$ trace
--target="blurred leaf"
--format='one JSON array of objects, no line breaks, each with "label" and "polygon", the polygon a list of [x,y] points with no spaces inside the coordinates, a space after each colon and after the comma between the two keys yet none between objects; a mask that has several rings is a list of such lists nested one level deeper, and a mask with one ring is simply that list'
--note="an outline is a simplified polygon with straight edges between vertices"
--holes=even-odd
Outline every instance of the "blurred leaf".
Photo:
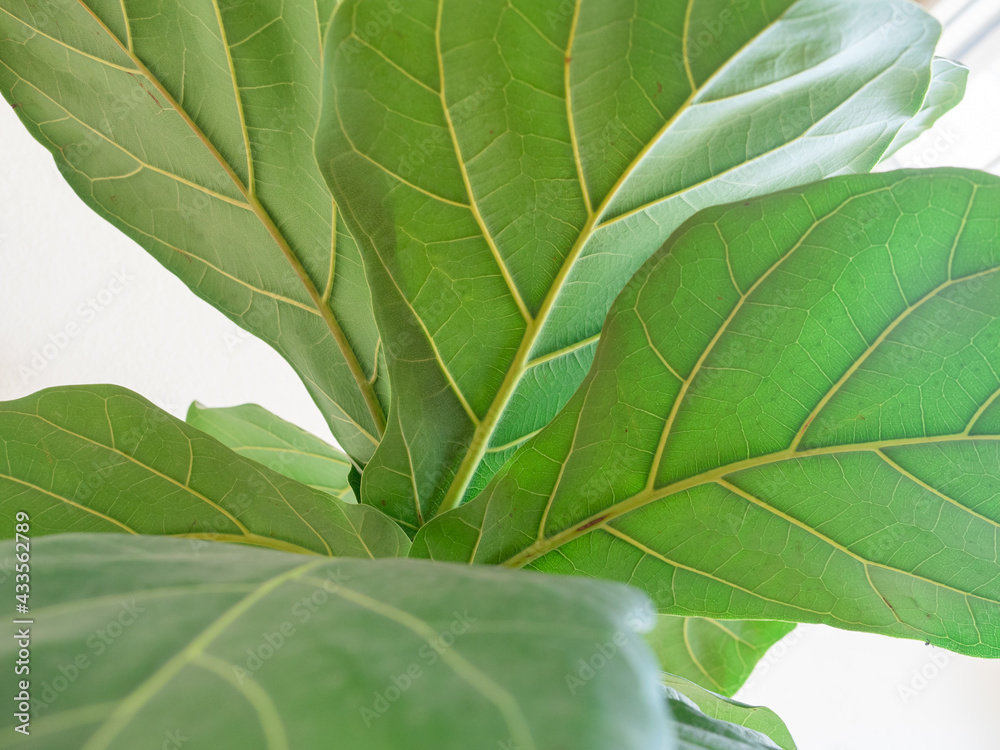
[{"label": "blurred leaf", "polygon": [[[645,750],[674,748],[654,658],[634,629],[650,625],[649,603],[640,592],[613,584],[408,560],[374,561],[329,560],[228,545],[207,545],[195,554],[179,540],[105,535],[63,535],[35,541],[32,560],[32,674],[34,707],[29,739],[12,732],[10,710],[3,715],[5,746],[47,750],[131,750],[167,747],[170,734],[187,738],[196,750],[314,750],[337,747],[371,750],[547,750],[551,748]],[[614,642],[616,653],[578,684],[568,682],[586,664],[598,665],[596,646]],[[14,663],[16,643],[8,636],[0,647],[5,663]],[[68,684],[53,679],[68,667],[76,670]],[[0,552],[9,562],[14,556],[13,542],[4,542]],[[5,596],[0,608],[9,622],[13,598]]]}]

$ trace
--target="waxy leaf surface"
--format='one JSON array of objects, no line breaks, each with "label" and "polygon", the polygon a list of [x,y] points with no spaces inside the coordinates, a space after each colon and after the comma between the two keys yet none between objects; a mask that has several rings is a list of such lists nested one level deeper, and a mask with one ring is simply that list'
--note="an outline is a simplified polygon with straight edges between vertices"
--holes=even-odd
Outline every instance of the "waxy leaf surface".
[{"label": "waxy leaf surface", "polygon": [[684,694],[666,687],[668,705],[673,715],[678,717],[678,750],[781,750],[780,746],[765,734],[749,728],[716,719],[704,712]]},{"label": "waxy leaf surface", "polygon": [[[660,681],[668,690],[668,695],[680,700],[674,693],[678,693],[697,706],[698,711],[711,719],[745,728],[764,735],[772,742],[783,750],[796,750],[796,745],[783,721],[770,709],[760,706],[752,706],[707,690],[689,681],[671,674],[663,674]],[[732,750],[724,743],[719,743],[720,750]],[[688,712],[678,711],[678,716],[684,715]],[[671,700],[671,706],[676,705]]]}]

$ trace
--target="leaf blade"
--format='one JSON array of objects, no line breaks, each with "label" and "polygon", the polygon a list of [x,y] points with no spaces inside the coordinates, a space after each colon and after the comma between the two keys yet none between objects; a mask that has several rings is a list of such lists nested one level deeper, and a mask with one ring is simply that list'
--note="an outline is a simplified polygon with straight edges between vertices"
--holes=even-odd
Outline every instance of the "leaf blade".
[{"label": "leaf blade", "polygon": [[34,517],[34,535],[81,531],[168,535],[197,540],[225,540],[310,554],[371,557],[398,556],[406,553],[410,543],[394,523],[374,509],[345,503],[237,455],[207,435],[170,416],[130,391],[114,386],[84,386],[49,389],[15,401],[0,403],[0,440],[5,454],[0,467],[0,504],[11,512],[26,511]]},{"label": "leaf blade", "polygon": [[747,680],[756,664],[772,646],[794,629],[795,624],[786,622],[730,621],[726,622],[712,619],[658,615],[656,627],[647,637],[658,657],[664,672],[674,675],[712,692],[731,697]]},{"label": "leaf blade", "polygon": [[788,619],[928,640],[964,653],[995,657],[1000,650],[991,625],[999,616],[992,545],[1000,520],[997,436],[986,419],[996,400],[999,256],[995,177],[958,169],[834,179],[750,202],[708,210],[686,224],[632,282],[616,303],[589,377],[557,420],[531,441],[482,495],[416,538],[413,555],[525,566],[560,572],[639,580],[665,613],[732,619]]},{"label": "leaf blade", "polygon": [[[62,8],[65,23],[53,23],[53,15],[20,0],[7,0],[0,9],[0,89],[36,139],[50,150],[68,183],[92,209],[141,245],[196,293],[279,351],[299,373],[341,444],[361,461],[369,460],[383,428],[387,385],[378,381],[378,340],[361,259],[316,168],[311,149],[318,105],[320,38],[319,5],[260,2],[248,13],[225,4],[173,3],[152,15],[133,2],[103,4],[75,1]],[[275,45],[287,47],[289,53],[262,67]]]},{"label": "leaf blade", "polygon": [[[649,609],[639,592],[596,582],[554,580],[534,575],[397,560],[365,563],[303,557],[227,545],[208,545],[196,555],[178,540],[63,534],[38,540],[33,569],[38,587],[34,633],[38,663],[56,665],[79,651],[102,668],[83,669],[74,684],[34,712],[32,747],[49,748],[72,746],[104,750],[147,745],[169,729],[222,748],[257,747],[265,737],[282,739],[287,747],[320,747],[333,733],[349,744],[375,748],[496,746],[539,747],[672,747],[654,661],[634,629],[638,610]],[[601,641],[619,637],[621,653],[574,696],[566,689],[564,676]],[[85,645],[95,625],[121,616],[124,605],[134,614],[108,648],[113,660]],[[49,735],[45,730],[89,708],[85,723]],[[514,601],[536,615],[531,626],[510,612]],[[211,696],[220,714],[195,710]],[[384,706],[375,699],[395,686]],[[4,543],[4,557],[13,555],[13,543]]]},{"label": "leaf blade", "polygon": [[237,453],[260,463],[301,483],[332,495],[345,502],[357,503],[347,477],[352,466],[349,457],[317,437],[253,404],[223,408],[208,408],[194,401],[189,408],[186,420],[188,424],[212,436]]},{"label": "leaf blade", "polygon": [[[326,96],[317,157],[369,262],[371,278],[384,305],[378,313],[390,354],[388,367],[396,384],[388,435],[367,470],[365,495],[387,499],[394,518],[415,529],[435,514],[455,507],[481,489],[511,451],[554,417],[586,372],[603,319],[615,295],[652,250],[697,208],[804,182],[844,169],[866,170],[874,166],[897,132],[920,109],[930,81],[930,51],[940,29],[928,16],[910,14],[882,46],[869,40],[901,5],[844,5],[810,0],[725,8],[727,28],[718,49],[693,54],[688,33],[706,26],[720,9],[712,4],[646,4],[630,7],[583,2],[567,10],[557,3],[416,3],[393,15],[378,2],[360,0],[339,7],[328,39]],[[764,109],[776,120],[759,138],[749,119]],[[809,49],[805,60],[775,62],[777,48]],[[391,20],[370,36],[357,31],[383,11]],[[670,51],[688,68],[686,77],[671,77]],[[433,431],[422,422],[432,409],[437,419]],[[383,122],[390,137],[370,128],[370,122]],[[780,113],[789,96],[801,105]],[[433,402],[418,405],[409,391]],[[807,103],[822,90],[824,104]]]}]

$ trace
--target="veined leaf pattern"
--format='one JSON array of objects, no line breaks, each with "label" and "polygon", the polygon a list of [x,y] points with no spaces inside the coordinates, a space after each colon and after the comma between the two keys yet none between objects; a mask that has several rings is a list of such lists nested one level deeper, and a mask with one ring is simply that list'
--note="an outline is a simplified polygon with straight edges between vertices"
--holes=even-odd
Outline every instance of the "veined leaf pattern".
[{"label": "veined leaf pattern", "polygon": [[279,351],[297,370],[345,451],[364,464],[383,433],[388,390],[362,259],[318,170],[312,151],[320,103],[321,43],[334,3],[279,0],[240,2],[233,0],[70,0],[58,4],[5,0],[0,3],[0,89],[34,137],[51,151],[64,178],[91,208],[141,245],[200,296]]},{"label": "veined leaf pattern", "polygon": [[328,37],[323,114],[316,155],[366,260],[393,387],[387,433],[363,477],[363,493],[412,530],[475,495],[517,448],[552,419],[585,375],[610,304],[631,276],[682,221],[701,208],[874,166],[926,97],[938,24],[903,0],[872,3],[865,0],[642,0],[626,3],[597,0],[346,0],[337,9]]},{"label": "veined leaf pattern", "polygon": [[610,312],[593,369],[560,416],[526,446],[477,499],[422,529],[412,552],[435,558],[495,563],[628,581],[647,590],[663,613],[724,619],[786,619],[923,639],[965,654],[1000,656],[1000,568],[996,560],[1000,520],[1000,178],[959,170],[929,170],[833,179],[779,194],[704,211],[683,226],[631,281]]}]

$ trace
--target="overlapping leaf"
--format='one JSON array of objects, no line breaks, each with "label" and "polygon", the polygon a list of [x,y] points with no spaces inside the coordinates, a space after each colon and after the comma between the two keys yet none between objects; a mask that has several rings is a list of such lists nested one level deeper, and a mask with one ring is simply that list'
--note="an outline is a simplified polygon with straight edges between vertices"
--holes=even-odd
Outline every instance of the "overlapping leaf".
[{"label": "overlapping leaf", "polygon": [[296,368],[341,444],[357,461],[368,461],[382,432],[388,391],[362,261],[317,168],[312,150],[319,109],[321,40],[335,2],[304,0],[157,0],[34,2],[27,0],[0,0],[0,89],[34,137],[48,148],[69,184],[91,208],[144,247],[199,295],[277,349]]},{"label": "overlapping leaf", "polygon": [[903,127],[886,153],[886,159],[901,148],[914,140],[936,123],[941,117],[961,102],[965,94],[969,70],[963,66],[944,58],[936,58],[932,65],[932,80],[926,97],[920,112]]},{"label": "overlapping leaf", "polygon": [[705,713],[691,700],[685,695],[668,687],[666,691],[668,704],[672,714],[678,718],[678,750],[780,750],[779,746],[772,741],[766,734],[738,725],[716,719]]},{"label": "overlapping leaf", "polygon": [[497,563],[629,581],[651,593],[661,612],[729,619],[788,619],[923,639],[967,654],[1000,657],[1000,566],[996,561],[1000,514],[1000,179],[976,172],[934,170],[842,178],[703,212],[681,228],[632,280],[610,313],[592,371],[559,417],[527,445],[477,499],[436,520],[418,535],[413,553],[444,559]]},{"label": "overlapping leaf", "polygon": [[678,676],[716,693],[731,697],[745,683],[757,663],[773,645],[794,629],[795,623],[768,621],[723,621],[703,618],[660,615],[655,628],[647,637],[665,672]]},{"label": "overlapping leaf", "polygon": [[187,423],[215,438],[237,453],[260,463],[299,482],[333,495],[347,502],[357,502],[347,477],[351,467],[350,459],[328,443],[254,404],[225,408],[208,408],[193,402],[187,414]]},{"label": "overlapping leaf", "polygon": [[[670,750],[674,748],[654,658],[634,629],[651,624],[649,604],[640,592],[604,583],[407,560],[379,561],[310,560],[293,554],[209,544],[195,555],[178,540],[63,534],[34,542],[31,675],[52,676],[73,665],[75,679],[53,691],[56,680],[34,679],[31,736],[18,743],[10,710],[3,715],[4,735],[13,746],[44,750],[124,750],[168,746],[168,733],[190,739],[193,747],[217,750],[355,748],[374,750],[465,750],[469,748]],[[616,643],[616,654],[574,691],[566,684],[602,643]],[[15,642],[5,637],[0,651],[8,665],[14,656]],[[0,606],[9,619],[13,599],[7,596]],[[0,555],[12,559],[13,543],[4,543]],[[95,638],[97,631],[117,634],[110,641]]]},{"label": "overlapping leaf", "polygon": [[389,501],[389,513],[411,528],[475,495],[517,447],[552,418],[585,376],[606,311],[630,276],[684,219],[700,208],[807,182],[839,172],[870,170],[925,99],[939,26],[924,13],[906,13],[908,0],[827,0],[643,0],[635,4],[596,0],[346,0],[336,12],[328,37],[323,115],[316,155],[366,259],[393,386],[388,432],[364,476],[364,495]]},{"label": "overlapping leaf", "polygon": [[[697,707],[698,711],[710,719],[727,724],[745,728],[763,735],[783,750],[796,750],[796,746],[784,722],[772,711],[766,707],[752,706],[712,692],[682,678],[665,673],[660,679],[668,691],[668,700],[672,698],[670,706],[675,706],[675,701],[686,702],[677,693],[687,699]],[[720,747],[729,750],[736,750],[722,742]],[[682,710],[677,712],[678,718],[688,713]]]},{"label": "overlapping leaf", "polygon": [[[313,554],[358,557],[389,557],[405,555],[410,542],[396,524],[374,508],[345,503],[236,454],[212,438],[164,412],[132,392],[112,385],[49,389],[19,400],[0,403],[0,508],[7,518],[22,510],[31,516],[32,535],[100,531],[178,536],[194,540],[229,541]],[[10,524],[0,534],[14,536]]]}]

